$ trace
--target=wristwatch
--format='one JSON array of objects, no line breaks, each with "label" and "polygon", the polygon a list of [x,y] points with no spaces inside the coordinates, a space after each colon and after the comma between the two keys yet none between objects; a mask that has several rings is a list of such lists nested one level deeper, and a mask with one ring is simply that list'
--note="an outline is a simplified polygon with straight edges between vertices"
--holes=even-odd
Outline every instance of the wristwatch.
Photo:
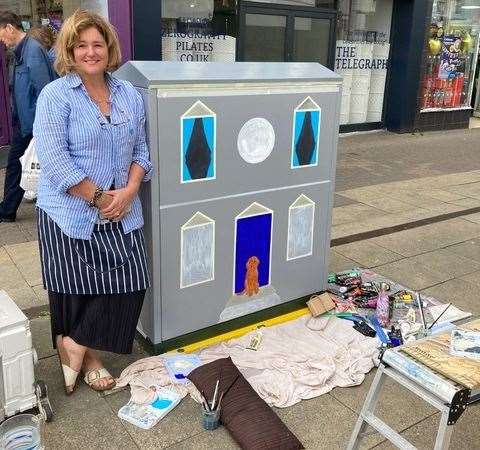
[{"label": "wristwatch", "polygon": [[104,191],[102,188],[98,187],[96,187],[95,191],[92,198],[88,203],[89,207],[97,207],[97,203]]}]

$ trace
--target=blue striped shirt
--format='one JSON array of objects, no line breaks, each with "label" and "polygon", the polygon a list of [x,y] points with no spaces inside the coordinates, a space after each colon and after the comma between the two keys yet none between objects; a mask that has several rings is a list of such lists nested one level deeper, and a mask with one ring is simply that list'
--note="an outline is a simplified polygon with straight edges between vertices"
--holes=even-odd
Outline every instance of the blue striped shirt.
[{"label": "blue striped shirt", "polygon": [[[39,182],[37,206],[46,212],[68,237],[89,240],[98,217],[98,209],[89,207],[84,199],[69,194],[67,190],[87,177],[96,185],[107,190],[113,185],[118,189],[126,186],[131,163],[136,161],[146,172],[144,181],[151,179],[152,169],[145,134],[145,114],[143,102],[140,94],[129,82],[116,79],[110,75],[105,76],[110,93],[111,109],[109,122],[89,96],[78,74],[69,74],[48,84],[41,92],[37,102],[36,116],[33,129],[36,149],[41,168],[41,173]],[[133,202],[131,210],[122,220],[123,230],[127,233],[144,225],[140,201],[137,195]]]}]

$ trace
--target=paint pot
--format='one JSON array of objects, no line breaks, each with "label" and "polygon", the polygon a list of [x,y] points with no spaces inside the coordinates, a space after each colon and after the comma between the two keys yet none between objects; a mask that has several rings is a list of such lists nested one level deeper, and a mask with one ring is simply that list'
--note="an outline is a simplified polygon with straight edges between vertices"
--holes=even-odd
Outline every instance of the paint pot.
[{"label": "paint pot", "polygon": [[220,419],[220,408],[216,408],[216,409],[212,411],[208,411],[202,408],[202,425],[205,430],[214,430],[219,427]]},{"label": "paint pot", "polygon": [[37,416],[30,414],[21,414],[12,417],[3,422],[0,426],[0,448],[3,450],[43,450],[41,427],[42,429],[42,420]]}]

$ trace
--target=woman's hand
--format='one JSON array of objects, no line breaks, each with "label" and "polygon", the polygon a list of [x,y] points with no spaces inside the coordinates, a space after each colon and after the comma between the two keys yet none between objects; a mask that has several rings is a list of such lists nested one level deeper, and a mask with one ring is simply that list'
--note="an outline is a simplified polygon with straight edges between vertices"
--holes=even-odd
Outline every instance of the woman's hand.
[{"label": "woman's hand", "polygon": [[114,190],[110,191],[105,191],[103,195],[112,197],[112,201],[105,205],[99,205],[100,213],[106,218],[112,220],[119,220],[125,216],[129,212],[137,191],[127,186],[127,187]]}]

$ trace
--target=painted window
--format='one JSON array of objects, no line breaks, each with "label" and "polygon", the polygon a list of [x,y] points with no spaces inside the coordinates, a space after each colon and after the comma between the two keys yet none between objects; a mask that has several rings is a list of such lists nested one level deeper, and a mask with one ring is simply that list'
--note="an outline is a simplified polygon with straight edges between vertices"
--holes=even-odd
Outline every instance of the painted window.
[{"label": "painted window", "polygon": [[207,107],[202,102],[197,101],[192,107],[185,112],[181,118],[181,182],[183,183],[215,179],[216,157],[216,116],[214,112]]},{"label": "painted window", "polygon": [[315,203],[302,193],[289,208],[288,231],[287,260],[291,260],[311,255],[313,251],[313,239],[314,221]]},{"label": "painted window", "polygon": [[307,97],[294,111],[293,124],[291,162],[291,167],[296,168],[314,166],[318,165],[318,152],[320,136],[321,108],[309,97]]},{"label": "painted window", "polygon": [[214,259],[215,237],[215,222],[204,214],[197,212],[192,218],[181,227],[181,271],[180,288],[184,288],[213,280],[214,278]]}]

